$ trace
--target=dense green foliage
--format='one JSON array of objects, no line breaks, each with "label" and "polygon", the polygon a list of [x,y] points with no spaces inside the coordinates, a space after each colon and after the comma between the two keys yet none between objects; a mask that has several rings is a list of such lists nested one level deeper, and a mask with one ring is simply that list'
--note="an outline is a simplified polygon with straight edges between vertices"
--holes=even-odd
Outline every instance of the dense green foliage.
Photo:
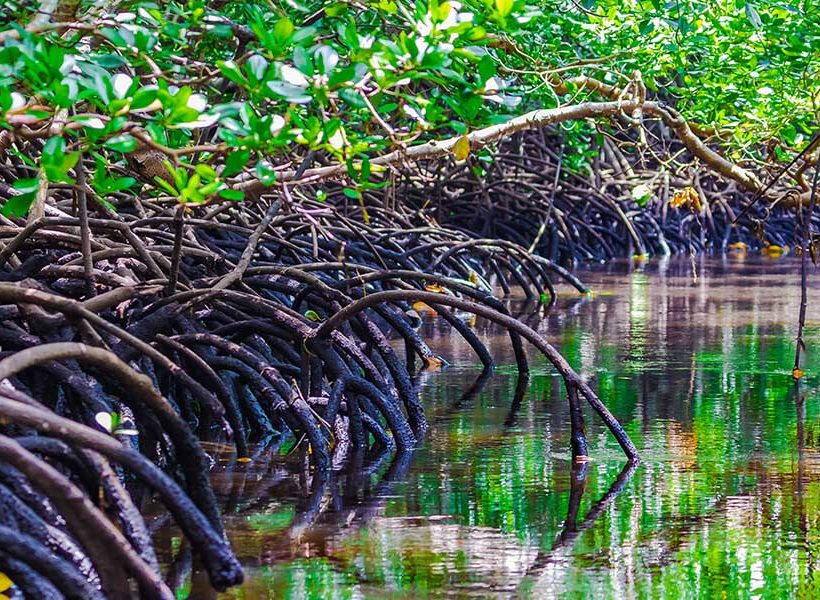
[{"label": "dense green foliage", "polygon": [[[543,15],[527,24],[526,59],[516,60],[516,67],[526,70],[537,64],[542,70],[562,69],[561,76],[587,75],[624,88],[635,69],[640,71],[649,90],[674,105],[693,123],[727,129],[736,156],[773,137],[781,139],[788,147],[800,147],[815,131],[820,111],[820,5],[816,1],[792,2],[731,0],[664,2],[642,0],[578,2],[576,7],[562,0],[538,3]],[[547,103],[549,94],[541,94],[540,102]],[[567,101],[563,97],[552,102]]]},{"label": "dense green foliage", "polygon": [[[4,4],[0,56],[0,126],[14,133],[18,143],[10,148],[37,171],[33,178],[10,182],[21,194],[5,205],[6,214],[24,214],[45,183],[73,183],[81,152],[95,158],[87,179],[97,200],[115,201],[119,192],[136,191],[139,178],[170,200],[199,203],[220,198],[242,199],[237,183],[253,177],[272,185],[280,171],[297,169],[310,149],[321,163],[347,161],[350,197],[377,183],[367,158],[396,148],[462,133],[505,120],[527,109],[563,105],[583,99],[571,86],[562,96],[555,91],[563,78],[586,75],[623,87],[637,68],[653,93],[682,109],[685,116],[703,125],[731,128],[730,144],[737,157],[773,136],[796,148],[811,134],[819,100],[820,12],[812,1],[791,5],[775,2],[600,2],[484,0],[467,2],[383,0],[376,2],[120,2],[108,14],[100,2],[59,3],[53,14],[36,13],[34,1]],[[127,156],[138,157],[148,146],[167,162],[170,174],[127,169]],[[583,147],[587,127],[579,126],[569,142]],[[455,149],[458,156],[470,152],[467,146]]]}]

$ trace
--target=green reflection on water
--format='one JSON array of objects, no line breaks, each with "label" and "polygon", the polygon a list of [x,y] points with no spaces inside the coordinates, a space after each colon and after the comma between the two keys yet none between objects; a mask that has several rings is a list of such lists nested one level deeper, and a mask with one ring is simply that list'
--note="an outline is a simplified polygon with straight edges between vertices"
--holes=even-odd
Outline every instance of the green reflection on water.
[{"label": "green reflection on water", "polygon": [[[332,483],[319,495],[324,503],[314,522],[292,527],[305,500],[292,486],[278,492],[271,510],[239,511],[228,522],[229,535],[251,565],[247,584],[224,597],[247,598],[567,597],[572,598],[820,598],[820,578],[815,573],[820,544],[820,466],[817,389],[820,353],[810,350],[805,367],[808,376],[798,396],[789,374],[793,353],[794,275],[759,265],[756,272],[721,271],[718,277],[705,268],[698,284],[691,284],[684,271],[590,275],[608,293],[586,300],[568,315],[559,308],[542,323],[572,364],[588,377],[639,447],[644,461],[629,478],[619,481],[623,460],[615,441],[587,414],[587,426],[593,461],[574,474],[568,459],[568,416],[559,379],[536,357],[531,382],[516,414],[509,414],[517,383],[512,369],[501,366],[476,398],[459,400],[476,373],[469,358],[428,379],[423,391],[434,428],[402,477],[379,500],[360,490],[352,502],[338,500],[348,492]],[[512,363],[506,338],[480,322],[476,329],[502,363]],[[446,356],[460,343],[446,331],[434,336],[435,349]],[[808,348],[820,348],[819,317],[809,309]],[[369,478],[368,486],[379,485],[385,466]],[[362,498],[369,509],[362,515],[353,510]]]}]

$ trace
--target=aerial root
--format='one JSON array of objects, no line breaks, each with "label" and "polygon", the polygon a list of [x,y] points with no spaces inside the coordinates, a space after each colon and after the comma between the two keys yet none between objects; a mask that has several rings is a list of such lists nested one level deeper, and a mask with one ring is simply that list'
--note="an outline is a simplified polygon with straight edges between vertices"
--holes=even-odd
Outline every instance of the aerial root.
[{"label": "aerial root", "polygon": [[[494,284],[517,285],[527,297],[550,306],[555,300],[554,280],[563,281],[582,293],[587,289],[564,269],[512,242],[496,242],[438,228],[406,228],[357,224],[333,209],[305,202],[299,210],[312,210],[310,227],[298,214],[235,205],[206,218],[159,211],[148,217],[131,216],[126,206],[118,218],[43,217],[26,226],[9,223],[0,228],[0,316],[0,495],[8,496],[9,518],[27,524],[18,532],[0,531],[31,552],[4,550],[2,560],[24,593],[37,584],[46,597],[126,597],[138,588],[145,597],[169,598],[176,566],[162,577],[150,534],[140,514],[141,499],[154,496],[164,504],[184,535],[186,552],[199,559],[215,588],[224,589],[242,581],[242,570],[224,535],[218,504],[208,476],[211,462],[199,441],[231,442],[240,461],[258,460],[248,455],[261,440],[295,441],[288,458],[296,469],[310,463],[314,479],[347,462],[365,471],[392,454],[405,462],[429,426],[412,376],[418,369],[445,364],[426,344],[420,328],[425,310],[435,311],[471,347],[489,375],[495,362],[469,320],[472,314],[508,331],[522,382],[530,369],[523,341],[533,344],[563,376],[572,410],[571,435],[573,455],[587,455],[579,399],[584,397],[610,428],[630,459],[637,457],[634,446],[598,397],[545,338],[511,315],[506,305],[492,294]],[[65,552],[46,554],[57,534],[63,537]]]}]

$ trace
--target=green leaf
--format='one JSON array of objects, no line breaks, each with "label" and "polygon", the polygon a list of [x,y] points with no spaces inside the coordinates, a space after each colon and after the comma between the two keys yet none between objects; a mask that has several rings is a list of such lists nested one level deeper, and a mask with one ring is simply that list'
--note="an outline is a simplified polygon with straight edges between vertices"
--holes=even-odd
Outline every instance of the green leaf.
[{"label": "green leaf", "polygon": [[[330,17],[334,17],[338,16],[342,14],[350,8],[345,2],[334,2],[326,5],[325,10],[326,14]],[[393,15],[395,12],[393,10]]]},{"label": "green leaf", "polygon": [[269,63],[262,55],[254,54],[247,60],[246,67],[246,72],[257,81],[262,81],[268,68]]},{"label": "green leaf", "polygon": [[231,177],[239,173],[246,165],[250,157],[250,150],[246,149],[242,149],[229,154],[226,160],[225,167],[222,174],[223,177]]},{"label": "green leaf", "polygon": [[488,55],[483,57],[479,62],[477,70],[479,75],[480,81],[483,84],[495,76],[496,70],[495,61]]},{"label": "green leaf", "polygon": [[367,66],[358,62],[356,65],[349,66],[341,69],[335,69],[328,79],[328,88],[333,89],[345,84],[352,85],[356,83],[364,77],[367,72]]},{"label": "green leaf", "polygon": [[305,104],[311,101],[311,96],[307,94],[304,88],[288,83],[281,81],[271,81],[267,83],[267,87],[276,95],[296,104]]},{"label": "green leaf", "polygon": [[281,17],[274,27],[273,34],[275,39],[278,44],[284,46],[290,39],[295,29],[293,23],[286,17]]},{"label": "green leaf", "polygon": [[210,182],[199,188],[198,192],[204,196],[208,196],[218,191],[223,184],[220,182]]},{"label": "green leaf", "polygon": [[164,179],[159,177],[155,177],[154,180],[156,185],[163,189],[171,195],[177,197],[180,193],[178,189],[177,189]]},{"label": "green leaf", "polygon": [[106,141],[105,147],[123,153],[128,153],[134,151],[137,145],[137,140],[131,135],[126,133],[112,138]]},{"label": "green leaf", "polygon": [[66,153],[66,149],[65,140],[60,137],[52,137],[45,143],[41,157],[41,164],[47,179],[54,182],[70,182],[71,178],[68,175],[68,171],[72,169],[77,163],[79,159],[79,152]]},{"label": "green leaf", "polygon": [[115,69],[121,67],[127,63],[126,59],[119,55],[115,54],[104,54],[93,57],[93,61],[100,66],[107,69]]},{"label": "green leaf", "polygon": [[642,207],[646,205],[649,200],[652,196],[652,188],[645,184],[640,184],[631,189],[631,194],[633,199],[638,205]]},{"label": "green leaf", "polygon": [[37,193],[28,193],[26,194],[20,194],[9,199],[5,202],[0,210],[1,214],[7,217],[22,217],[26,215],[35,199]]},{"label": "green leaf", "polygon": [[244,198],[244,192],[240,190],[228,189],[224,189],[219,191],[219,196],[220,196],[228,200],[237,201],[242,201]]},{"label": "green leaf", "polygon": [[225,77],[226,77],[231,81],[239,85],[243,85],[247,84],[247,80],[235,62],[231,61],[217,61],[217,66]]},{"label": "green leaf", "polygon": [[136,183],[136,179],[129,177],[116,177],[111,180],[111,191],[116,192],[125,190],[131,187]]},{"label": "green leaf", "polygon": [[27,178],[14,181],[13,188],[20,193],[5,202],[0,213],[6,216],[14,216],[21,217],[27,214],[31,205],[35,199],[40,183],[40,178]]},{"label": "green leaf", "polygon": [[54,161],[58,159],[60,154],[62,154],[65,150],[65,140],[60,137],[50,137],[43,146],[42,157],[43,159],[49,161]]},{"label": "green leaf", "polygon": [[145,87],[137,90],[134,94],[131,104],[131,110],[138,110],[146,107],[153,103],[156,100],[158,91],[156,88]]},{"label": "green leaf", "polygon": [[215,170],[209,165],[204,163],[200,163],[195,166],[195,172],[201,176],[203,180],[211,181],[219,178]]},{"label": "green leaf", "polygon": [[749,21],[755,29],[760,29],[763,25],[759,14],[754,5],[749,2],[747,2],[745,6],[745,13]]},{"label": "green leaf", "polygon": [[270,166],[263,161],[258,161],[255,167],[255,173],[260,182],[267,186],[272,185],[276,182],[276,173]]}]

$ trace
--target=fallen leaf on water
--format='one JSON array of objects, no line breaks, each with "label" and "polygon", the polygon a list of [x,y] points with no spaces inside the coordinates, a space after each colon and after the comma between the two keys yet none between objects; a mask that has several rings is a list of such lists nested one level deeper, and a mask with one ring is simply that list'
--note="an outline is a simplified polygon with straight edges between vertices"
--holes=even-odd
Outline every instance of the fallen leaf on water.
[{"label": "fallen leaf on water", "polygon": [[424,358],[425,366],[428,368],[441,368],[444,364],[444,360],[437,356],[426,356]]},{"label": "fallen leaf on water", "polygon": [[776,258],[784,255],[789,253],[790,247],[788,246],[782,246],[771,244],[766,242],[764,246],[761,250],[761,254],[765,256]]}]

